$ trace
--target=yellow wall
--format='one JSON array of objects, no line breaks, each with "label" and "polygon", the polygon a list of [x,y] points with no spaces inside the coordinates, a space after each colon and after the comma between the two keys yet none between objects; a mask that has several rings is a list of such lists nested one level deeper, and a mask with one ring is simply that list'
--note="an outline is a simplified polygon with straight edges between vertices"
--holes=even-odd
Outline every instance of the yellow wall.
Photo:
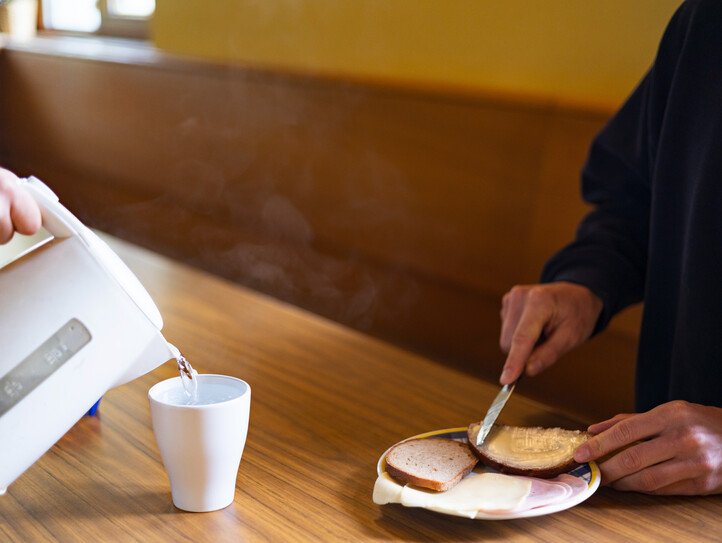
[{"label": "yellow wall", "polygon": [[156,46],[169,51],[243,63],[365,79],[398,81],[407,83],[538,96],[546,99],[617,106],[624,98],[651,64],[665,25],[681,0],[332,0],[158,0],[153,34]]}]

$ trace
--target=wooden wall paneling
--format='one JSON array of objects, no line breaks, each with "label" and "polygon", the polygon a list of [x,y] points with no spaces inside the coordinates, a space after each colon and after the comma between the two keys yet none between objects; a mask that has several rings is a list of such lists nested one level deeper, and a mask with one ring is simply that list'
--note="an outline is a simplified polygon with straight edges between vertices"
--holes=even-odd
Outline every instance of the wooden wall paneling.
[{"label": "wooden wall paneling", "polygon": [[[500,296],[513,284],[536,280],[543,260],[569,238],[580,211],[576,177],[589,139],[602,120],[601,115],[577,115],[553,106],[341,82],[176,61],[139,65],[47,55],[7,49],[0,54],[0,67],[11,76],[2,92],[2,104],[12,136],[9,146],[11,164],[20,174],[34,173],[49,182],[67,205],[87,223],[346,324],[495,380],[503,360],[498,345]],[[571,410],[581,400],[583,413],[591,417],[608,410],[609,397],[566,392],[569,379],[558,373],[558,380],[528,381],[532,394]],[[614,339],[597,338],[597,351],[603,352],[629,348]],[[583,371],[594,368],[582,360]]]},{"label": "wooden wall paneling", "polygon": [[[55,157],[69,167],[153,196],[164,194],[186,205],[268,233],[303,240],[310,237],[356,248],[371,256],[388,259],[434,274],[456,272],[454,280],[485,287],[507,284],[517,249],[505,241],[524,239],[535,196],[527,184],[536,177],[542,158],[538,142],[543,136],[547,116],[536,111],[501,110],[478,103],[452,103],[376,92],[341,85],[297,86],[250,82],[234,75],[218,77],[95,64],[81,61],[39,58],[18,67],[20,83],[12,102],[34,99],[44,106],[34,109],[39,118],[32,136],[14,145],[30,148],[34,140],[51,161]],[[54,73],[69,84],[44,88],[47,73]],[[498,254],[491,262],[486,254]]]}]

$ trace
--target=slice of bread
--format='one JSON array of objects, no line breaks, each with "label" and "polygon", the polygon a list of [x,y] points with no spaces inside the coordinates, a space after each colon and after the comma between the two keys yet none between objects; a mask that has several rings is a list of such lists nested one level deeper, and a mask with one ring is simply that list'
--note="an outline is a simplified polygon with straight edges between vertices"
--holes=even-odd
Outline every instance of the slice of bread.
[{"label": "slice of bread", "polygon": [[482,423],[472,423],[468,429],[469,446],[478,459],[485,465],[502,473],[543,478],[551,478],[570,471],[579,465],[573,458],[574,450],[591,436],[588,432],[565,430],[560,428],[518,427],[494,425],[482,444],[476,447],[476,438]]},{"label": "slice of bread", "polygon": [[391,448],[385,458],[387,474],[402,482],[438,491],[445,491],[453,487],[464,477],[470,473],[478,461],[465,443],[446,438],[429,437],[409,440],[400,443]]}]

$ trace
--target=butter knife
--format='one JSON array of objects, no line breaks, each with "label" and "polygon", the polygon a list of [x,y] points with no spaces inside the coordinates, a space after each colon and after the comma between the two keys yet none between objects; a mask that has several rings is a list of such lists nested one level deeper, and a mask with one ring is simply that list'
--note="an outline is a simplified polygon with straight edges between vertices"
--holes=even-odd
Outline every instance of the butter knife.
[{"label": "butter knife", "polygon": [[476,445],[480,446],[484,441],[516,386],[519,380],[519,378],[512,383],[504,385],[493,401],[483,420],[481,427],[476,438]]}]

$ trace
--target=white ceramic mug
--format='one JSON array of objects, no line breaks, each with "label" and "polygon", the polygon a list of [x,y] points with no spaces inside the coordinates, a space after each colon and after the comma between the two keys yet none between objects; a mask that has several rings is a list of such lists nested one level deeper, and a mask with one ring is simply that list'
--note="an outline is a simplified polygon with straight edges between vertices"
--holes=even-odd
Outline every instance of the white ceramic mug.
[{"label": "white ceramic mug", "polygon": [[199,512],[212,511],[224,508],[233,503],[237,475],[246,439],[249,419],[251,392],[250,386],[242,380],[225,375],[199,374],[198,378],[198,397],[196,403],[189,404],[180,376],[155,384],[148,393],[153,427],[158,447],[169,478],[173,502],[176,507],[186,511]]}]

